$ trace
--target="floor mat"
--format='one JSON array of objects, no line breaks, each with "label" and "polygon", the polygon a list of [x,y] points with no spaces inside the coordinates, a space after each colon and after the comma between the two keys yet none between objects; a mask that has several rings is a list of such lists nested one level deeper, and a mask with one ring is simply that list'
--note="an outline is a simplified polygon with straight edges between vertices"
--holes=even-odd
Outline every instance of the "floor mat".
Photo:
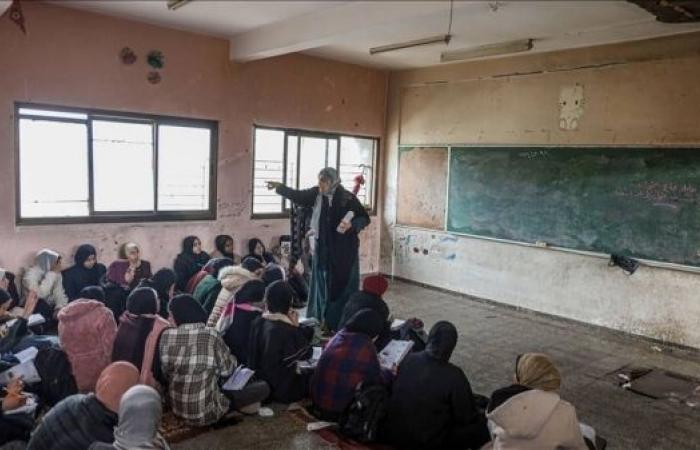
[{"label": "floor mat", "polygon": [[[388,446],[377,444],[363,444],[347,438],[339,434],[337,430],[333,428],[324,428],[324,429],[313,431],[316,434],[326,442],[330,444],[334,445],[343,450],[393,450],[393,448]],[[296,409],[298,410],[288,411],[288,413],[297,420],[306,425],[318,421],[318,419],[309,414],[305,409]]]},{"label": "floor mat", "polygon": [[237,424],[241,419],[237,417],[229,417],[223,419],[214,425],[202,427],[195,427],[187,425],[182,419],[174,415],[171,410],[163,413],[163,415],[159,429],[160,433],[168,443],[178,443],[205,433]]},{"label": "floor mat", "polygon": [[700,380],[680,374],[656,368],[624,366],[608,375],[613,375],[620,386],[633,392],[654,399],[665,399],[685,404],[691,407],[700,406]]}]

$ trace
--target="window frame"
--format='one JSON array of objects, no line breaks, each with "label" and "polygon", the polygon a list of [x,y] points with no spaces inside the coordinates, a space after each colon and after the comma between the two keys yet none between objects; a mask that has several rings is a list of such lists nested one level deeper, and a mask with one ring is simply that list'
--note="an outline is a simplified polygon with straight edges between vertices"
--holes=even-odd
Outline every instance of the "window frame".
[{"label": "window frame", "polygon": [[[76,224],[162,222],[169,221],[212,221],[217,219],[217,178],[218,156],[218,134],[219,122],[214,120],[141,113],[116,111],[88,108],[70,107],[39,103],[15,102],[14,106],[15,164],[15,225],[53,225]],[[21,218],[20,142],[20,122],[22,118],[68,123],[86,124],[88,179],[88,216]],[[115,122],[149,124],[153,126],[153,211],[94,211],[94,179],[92,123],[95,119]],[[160,125],[208,129],[210,133],[209,186],[209,201],[207,210],[158,211],[159,154],[158,139]],[[44,116],[28,114],[20,114],[20,109],[50,110],[59,113],[77,113],[86,115],[85,119]]]},{"label": "window frame", "polygon": [[301,154],[300,150],[301,138],[305,137],[329,139],[335,139],[337,143],[336,160],[339,167],[341,159],[341,137],[373,140],[375,144],[372,166],[373,174],[373,183],[371,196],[372,206],[366,210],[370,216],[376,216],[377,212],[378,184],[378,164],[381,145],[381,137],[346,133],[326,132],[322,131],[254,124],[252,130],[252,152],[251,175],[250,220],[281,219],[287,219],[290,215],[290,209],[285,207],[284,199],[280,198],[282,212],[277,213],[254,213],[255,184],[256,144],[256,130],[260,129],[284,132],[282,180],[286,185],[288,160],[288,136],[293,135],[297,136],[297,180],[299,175]]}]

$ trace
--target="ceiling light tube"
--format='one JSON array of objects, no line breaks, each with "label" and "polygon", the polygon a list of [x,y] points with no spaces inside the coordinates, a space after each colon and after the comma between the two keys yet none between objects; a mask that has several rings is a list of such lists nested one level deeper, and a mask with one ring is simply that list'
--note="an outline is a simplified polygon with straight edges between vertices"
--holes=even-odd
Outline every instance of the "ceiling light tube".
[{"label": "ceiling light tube", "polygon": [[168,0],[167,5],[168,9],[171,10],[176,10],[193,0]]},{"label": "ceiling light tube", "polygon": [[369,51],[370,55],[403,49],[426,45],[441,43],[449,44],[452,35],[447,34],[445,35],[433,36],[431,37],[392,44],[370,48]]},{"label": "ceiling light tube", "polygon": [[467,60],[472,59],[491,56],[504,55],[529,51],[533,48],[534,39],[523,39],[474,47],[458,50],[443,52],[441,55],[441,62],[447,62]]}]

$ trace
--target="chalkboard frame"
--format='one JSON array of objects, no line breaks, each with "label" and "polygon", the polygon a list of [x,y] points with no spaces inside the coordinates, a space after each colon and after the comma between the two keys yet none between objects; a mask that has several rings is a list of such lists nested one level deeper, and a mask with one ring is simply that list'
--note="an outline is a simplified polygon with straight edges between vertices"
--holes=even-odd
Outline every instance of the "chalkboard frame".
[{"label": "chalkboard frame", "polygon": [[[399,154],[402,149],[443,147],[447,149],[448,157],[446,182],[447,186],[444,227],[442,229],[424,228],[411,225],[395,223],[395,227],[406,229],[413,229],[483,240],[514,245],[575,254],[608,260],[610,255],[599,251],[558,246],[497,237],[481,235],[449,230],[448,225],[450,197],[450,187],[452,155],[453,149],[468,148],[474,148],[527,149],[551,149],[573,151],[583,149],[604,149],[649,150],[661,150],[684,149],[700,151],[700,144],[676,143],[670,143],[662,145],[654,144],[576,144],[508,143],[504,144],[494,143],[423,143],[419,144],[398,144]],[[700,273],[700,266],[676,263],[653,259],[637,258],[643,265],[685,272]],[[397,164],[400,156],[397,152]]]}]

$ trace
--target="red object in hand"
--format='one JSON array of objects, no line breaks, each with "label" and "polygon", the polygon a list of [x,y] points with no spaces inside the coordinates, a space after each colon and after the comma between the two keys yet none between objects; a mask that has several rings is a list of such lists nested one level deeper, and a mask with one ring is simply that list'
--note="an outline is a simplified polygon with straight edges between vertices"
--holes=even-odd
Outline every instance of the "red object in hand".
[{"label": "red object in hand", "polygon": [[364,174],[358,174],[354,179],[354,183],[355,183],[352,191],[354,195],[357,195],[361,187],[361,186],[365,184],[365,179],[363,175]]},{"label": "red object in hand", "polygon": [[19,0],[14,0],[9,10],[10,19],[19,26],[23,33],[26,34],[25,22],[21,6]]}]

